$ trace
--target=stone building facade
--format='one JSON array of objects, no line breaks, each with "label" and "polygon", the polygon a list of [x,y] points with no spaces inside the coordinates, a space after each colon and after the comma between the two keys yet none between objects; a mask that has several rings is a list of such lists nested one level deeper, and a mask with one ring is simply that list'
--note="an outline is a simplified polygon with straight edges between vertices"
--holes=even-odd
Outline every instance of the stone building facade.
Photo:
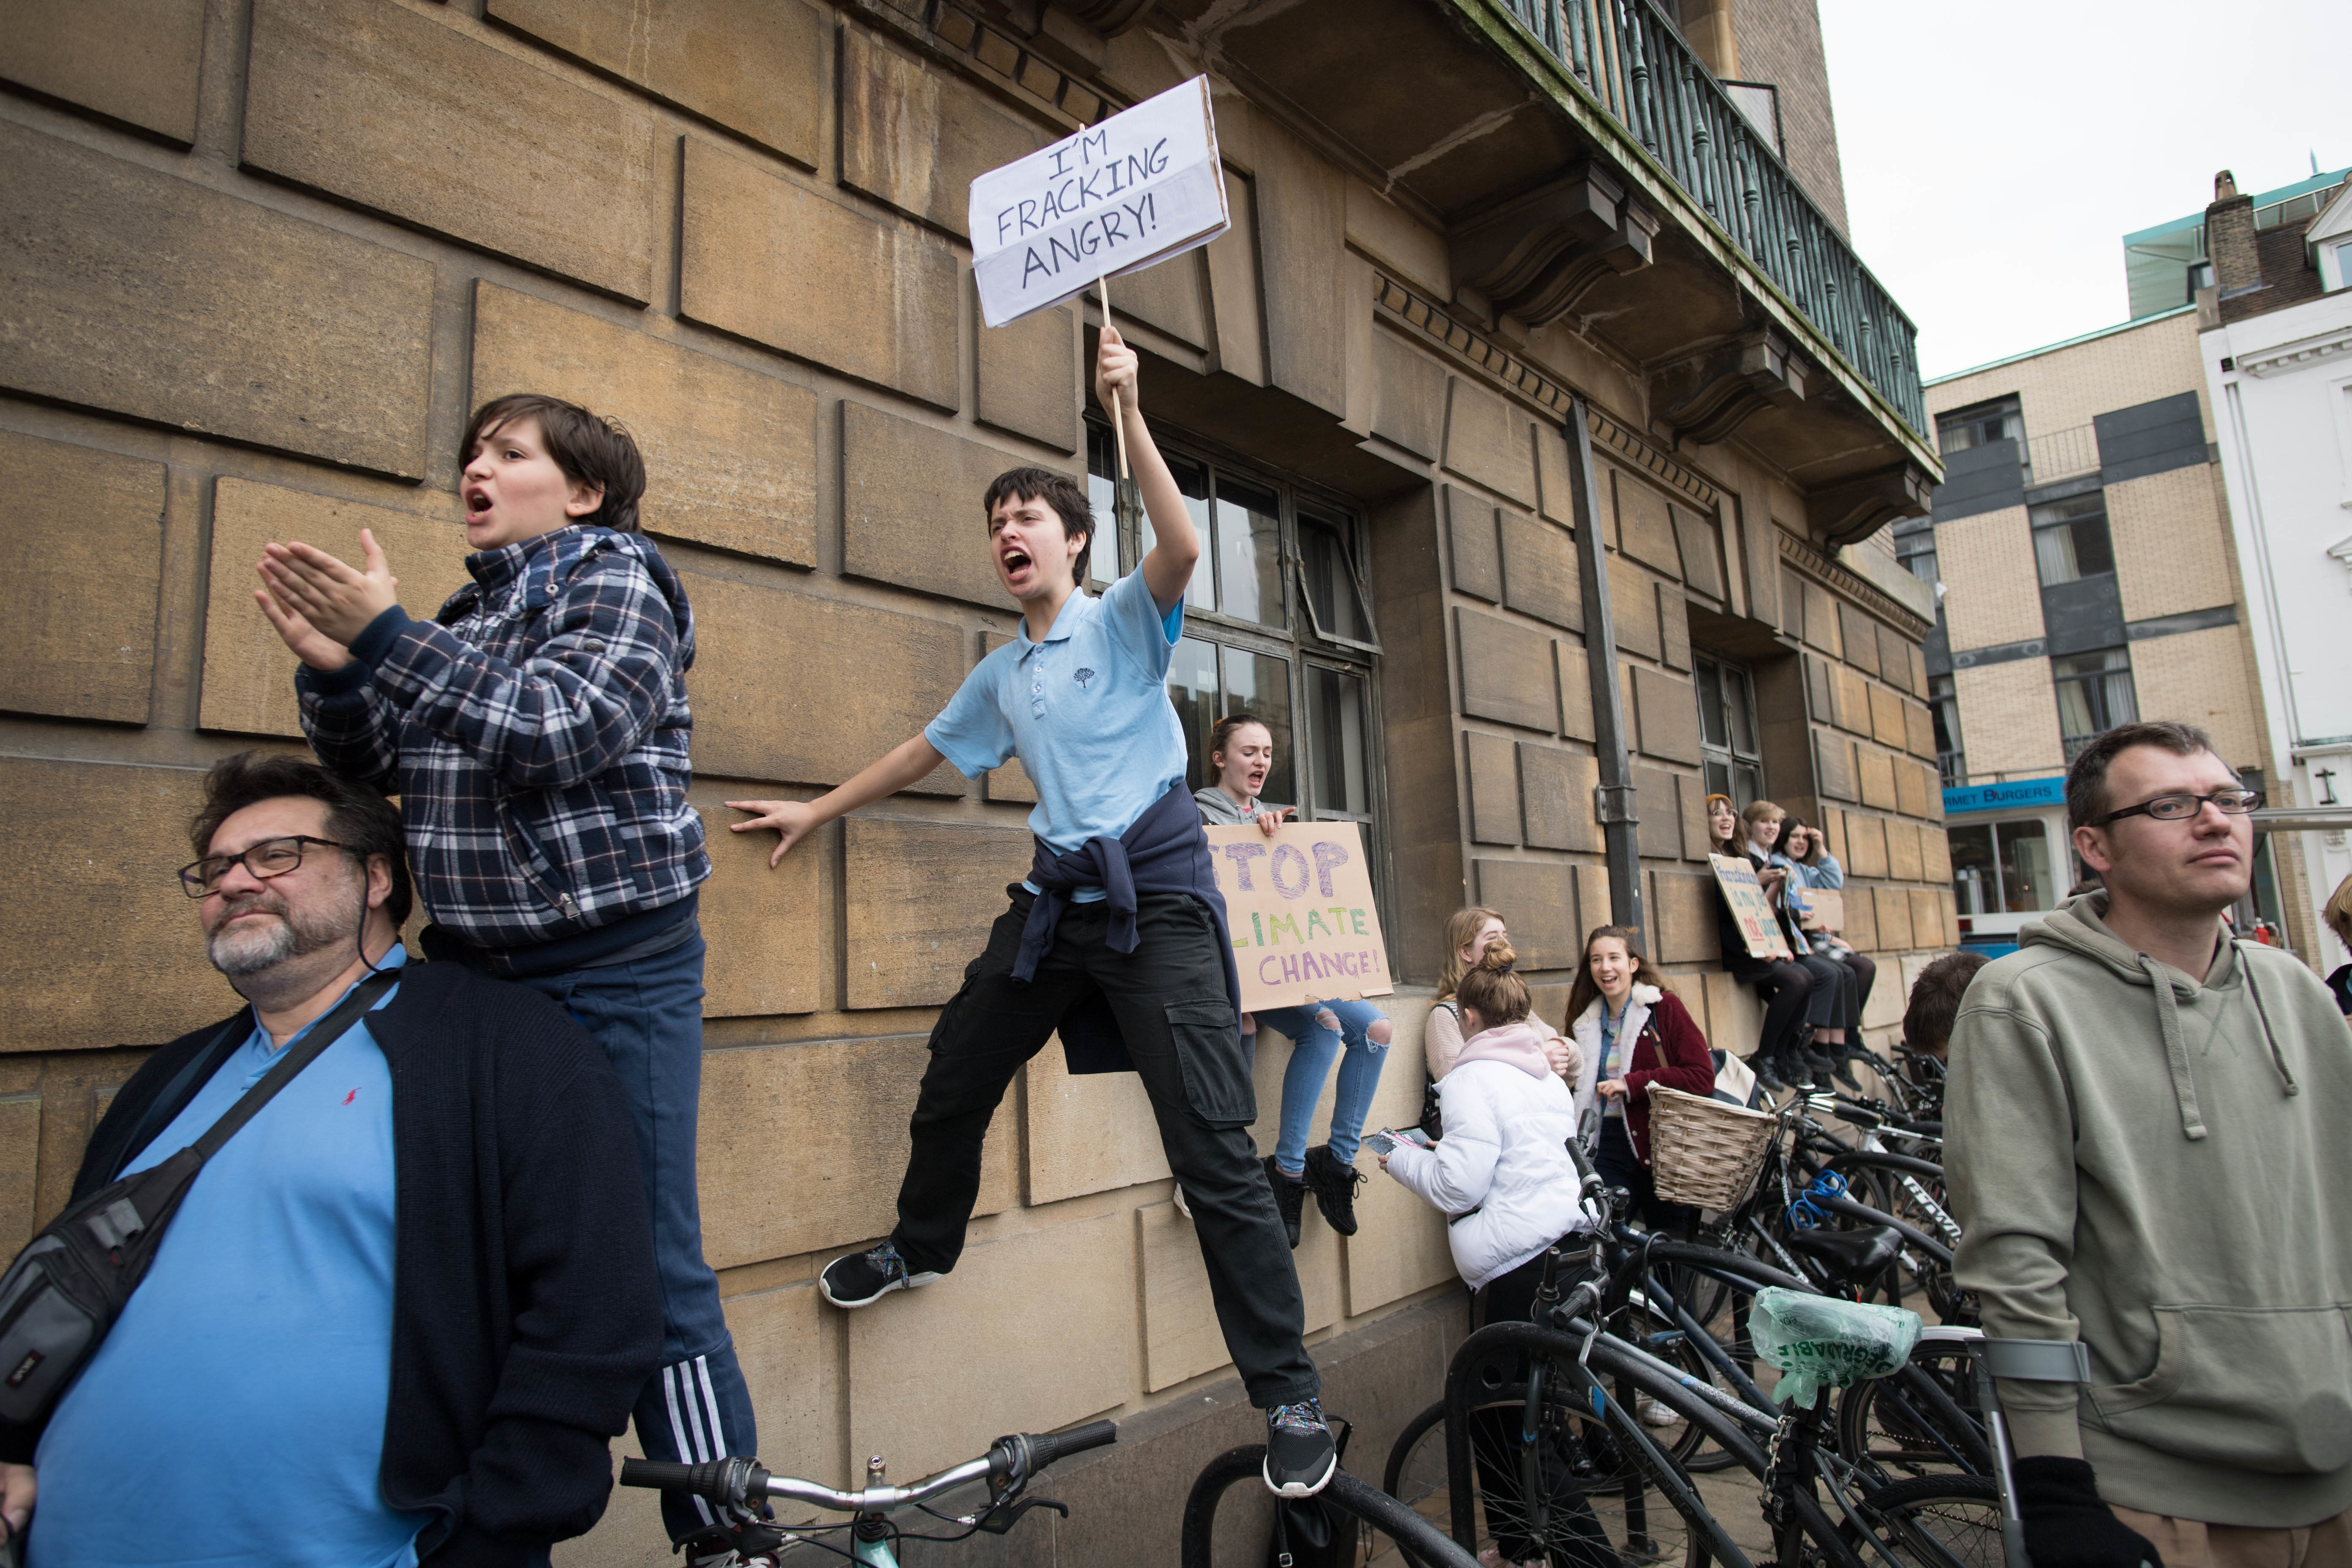
[{"label": "stone building facade", "polygon": [[[813,0],[26,0],[0,41],[0,469],[10,495],[0,601],[19,637],[0,682],[0,834],[17,872],[0,910],[0,1251],[61,1205],[89,1128],[145,1048],[232,1009],[173,880],[205,766],[245,746],[298,747],[289,660],[249,599],[261,544],[299,536],[347,554],[373,528],[419,611],[462,580],[455,445],[474,404],[526,386],[619,415],[648,455],[646,526],[684,576],[699,621],[693,799],[714,828],[700,1175],[707,1232],[776,1469],[838,1479],[875,1452],[903,1479],[966,1458],[1000,1432],[1116,1415],[1122,1445],[1067,1468],[1065,1561],[1171,1562],[1182,1489],[1207,1456],[1251,1434],[1139,1088],[1034,1060],[996,1121],[971,1250],[951,1281],[855,1316],[819,1309],[815,1268],[887,1229],[925,1033],[1029,852],[1019,766],[974,783],[945,771],[765,869],[765,847],[719,831],[730,795],[815,795],[919,727],[1015,621],[985,562],[978,495],[995,472],[1029,462],[1090,477],[1104,502],[1106,574],[1136,557],[1084,383],[1099,315],[1090,300],[990,331],[979,324],[962,225],[971,177],[1202,70],[1211,74],[1235,226],[1213,246],[1111,287],[1119,328],[1144,352],[1143,399],[1218,531],[1172,693],[1192,723],[1245,701],[1283,713],[1305,808],[1365,823],[1401,994],[1377,1122],[1418,1114],[1420,1034],[1444,917],[1470,900],[1504,908],[1555,1022],[1584,931],[1612,908],[1595,799],[1612,687],[1593,675],[1580,548],[1603,560],[1650,943],[1719,1042],[1753,1046],[1754,1004],[1719,974],[1699,801],[1712,778],[1821,822],[1850,869],[1848,932],[1883,962],[1873,1026],[1900,1015],[1900,973],[1955,941],[1922,656],[1933,600],[1885,544],[1937,477],[1903,321],[1778,161],[1747,149],[1694,62],[1677,121],[1572,57],[1557,6],[1427,0],[1365,14],[1321,4],[1241,17],[1201,3]],[[1360,1468],[1432,1397],[1463,1316],[1439,1219],[1375,1175],[1352,1241],[1311,1220],[1297,1258],[1332,1408],[1357,1420]],[[645,1497],[625,1493],[565,1563],[663,1562]],[[1277,1100],[1280,1045],[1260,1053],[1260,1105]]]}]

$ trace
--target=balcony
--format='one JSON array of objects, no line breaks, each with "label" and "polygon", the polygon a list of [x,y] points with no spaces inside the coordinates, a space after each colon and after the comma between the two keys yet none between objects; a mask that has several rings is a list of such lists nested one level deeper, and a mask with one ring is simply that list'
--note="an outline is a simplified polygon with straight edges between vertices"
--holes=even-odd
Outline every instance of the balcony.
[{"label": "balcony", "polygon": [[1646,0],[1501,0],[1503,7],[1652,158],[1917,433],[1927,429],[1913,325],[1681,37]]},{"label": "balcony", "polygon": [[1924,514],[1941,466],[1929,443],[1912,324],[1651,0],[1322,0],[1247,8],[1202,0],[1157,0],[1152,14],[1203,61],[1340,165],[1444,238],[1452,313],[1562,371],[1612,361],[1593,395],[1678,445],[1711,446],[1736,436],[1803,490],[1810,532],[1826,546],[1855,542],[1897,518]]}]

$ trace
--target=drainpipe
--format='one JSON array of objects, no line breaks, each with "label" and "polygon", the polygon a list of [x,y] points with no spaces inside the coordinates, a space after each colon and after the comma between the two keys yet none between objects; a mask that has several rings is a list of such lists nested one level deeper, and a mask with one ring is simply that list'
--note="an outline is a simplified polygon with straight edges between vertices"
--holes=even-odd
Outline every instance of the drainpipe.
[{"label": "drainpipe", "polygon": [[1597,479],[1585,400],[1573,395],[1565,433],[1571,465],[1570,486],[1580,569],[1585,639],[1599,773],[1594,800],[1595,816],[1602,828],[1611,893],[1612,922],[1644,935],[1635,788],[1628,750]]}]

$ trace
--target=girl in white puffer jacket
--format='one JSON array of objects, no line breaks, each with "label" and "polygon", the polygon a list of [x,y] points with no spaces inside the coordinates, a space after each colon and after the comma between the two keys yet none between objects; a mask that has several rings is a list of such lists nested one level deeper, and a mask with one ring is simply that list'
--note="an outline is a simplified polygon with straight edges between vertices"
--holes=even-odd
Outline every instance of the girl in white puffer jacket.
[{"label": "girl in white puffer jacket", "polygon": [[1459,986],[1466,1039],[1454,1067],[1438,1085],[1444,1136],[1430,1150],[1401,1142],[1381,1161],[1387,1173],[1449,1216],[1449,1242],[1458,1272],[1472,1288],[1488,1289],[1488,1321],[1526,1316],[1539,1279],[1541,1255],[1561,1236],[1600,1222],[1580,1201],[1580,1178],[1566,1146],[1577,1131],[1574,1092],[1553,1070],[1543,1047],[1549,1032],[1531,1020],[1528,988],[1511,970],[1516,956],[1506,942],[1490,947]]},{"label": "girl in white puffer jacket", "polygon": [[[1564,1235],[1601,1225],[1603,1215],[1580,1201],[1581,1177],[1566,1146],[1578,1129],[1574,1090],[1554,1071],[1544,1047],[1550,1032],[1532,1019],[1528,987],[1511,971],[1516,957],[1505,939],[1490,945],[1457,987],[1465,1039],[1453,1067],[1437,1084],[1444,1135],[1429,1150],[1401,1142],[1379,1160],[1390,1175],[1449,1215],[1448,1239],[1457,1269],[1467,1284],[1483,1291],[1486,1324],[1531,1318],[1547,1250]],[[1496,1538],[1478,1557],[1484,1568],[1612,1560],[1605,1537],[1561,1452],[1547,1446],[1540,1461],[1555,1509],[1543,1542],[1517,1532],[1507,1521],[1523,1519],[1517,1415],[1500,1406],[1473,1412],[1472,1447]]]}]

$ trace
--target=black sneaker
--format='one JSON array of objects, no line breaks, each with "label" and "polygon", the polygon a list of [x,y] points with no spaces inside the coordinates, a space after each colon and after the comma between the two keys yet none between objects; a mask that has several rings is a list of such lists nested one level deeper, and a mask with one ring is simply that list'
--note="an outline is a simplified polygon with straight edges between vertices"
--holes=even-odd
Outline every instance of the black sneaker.
[{"label": "black sneaker", "polygon": [[1338,1466],[1336,1447],[1318,1398],[1277,1406],[1267,1414],[1268,1436],[1262,1473],[1266,1485],[1276,1496],[1296,1499],[1314,1496],[1328,1485]]},{"label": "black sneaker", "polygon": [[865,1253],[846,1255],[831,1262],[820,1275],[819,1287],[824,1299],[838,1308],[852,1309],[868,1305],[892,1290],[919,1289],[940,1278],[937,1272],[909,1272],[892,1242],[887,1241]]},{"label": "black sneaker", "polygon": [[1354,1192],[1366,1179],[1354,1166],[1339,1162],[1328,1144],[1310,1147],[1304,1156],[1304,1183],[1314,1193],[1318,1209],[1332,1229],[1342,1237],[1353,1237],[1359,1228],[1354,1208]]},{"label": "black sneaker", "polygon": [[1266,1156],[1264,1163],[1268,1182],[1276,1202],[1289,1247],[1295,1250],[1300,1242],[1303,1205],[1307,1189],[1303,1179],[1291,1177],[1280,1171],[1275,1156]]},{"label": "black sneaker", "polygon": [[1790,1086],[1781,1076],[1779,1059],[1775,1054],[1759,1052],[1750,1064],[1759,1082],[1769,1092],[1778,1094],[1789,1092]]}]

